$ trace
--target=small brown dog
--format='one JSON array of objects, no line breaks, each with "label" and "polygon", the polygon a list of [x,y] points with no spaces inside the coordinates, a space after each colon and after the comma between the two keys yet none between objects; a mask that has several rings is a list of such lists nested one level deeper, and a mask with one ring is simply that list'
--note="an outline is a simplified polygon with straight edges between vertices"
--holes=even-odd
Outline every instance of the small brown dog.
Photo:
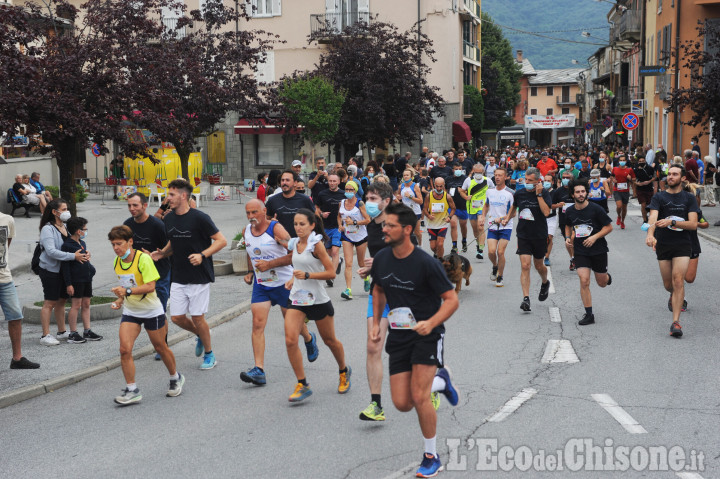
[{"label": "small brown dog", "polygon": [[472,268],[468,259],[453,252],[452,254],[448,255],[443,258],[443,265],[447,274],[447,275],[451,282],[456,284],[455,292],[460,292],[463,278],[467,287],[470,284],[469,279],[472,273]]}]

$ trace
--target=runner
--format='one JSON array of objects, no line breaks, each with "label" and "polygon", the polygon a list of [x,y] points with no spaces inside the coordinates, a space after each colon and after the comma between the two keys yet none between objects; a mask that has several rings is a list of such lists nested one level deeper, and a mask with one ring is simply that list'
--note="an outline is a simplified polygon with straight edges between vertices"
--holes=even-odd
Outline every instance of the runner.
[{"label": "runner", "polygon": [[166,396],[175,397],[180,395],[186,378],[177,371],[175,358],[165,341],[165,329],[166,315],[155,291],[155,285],[160,276],[150,255],[133,248],[133,232],[127,225],[113,227],[109,233],[108,238],[117,257],[114,261],[114,270],[121,285],[112,288],[112,292],[119,298],[111,305],[114,310],[122,307],[122,316],[119,331],[121,365],[126,384],[123,394],[115,398],[116,403],[123,406],[140,402],[142,398],[140,391],[135,382],[135,366],[132,354],[133,347],[143,325],[155,350],[159,353],[170,375],[170,385]]},{"label": "runner", "polygon": [[[357,197],[358,187],[354,181],[348,181],[345,186],[345,200],[340,203],[337,221],[341,236],[345,267],[344,275],[346,284],[346,288],[341,297],[348,300],[352,300],[352,293],[351,288],[352,280],[353,248],[357,253],[358,266],[363,268],[367,242],[367,233],[366,226],[371,220],[366,211],[364,203]],[[370,290],[370,282],[367,278],[364,283],[365,292]]]},{"label": "runner", "polygon": [[616,223],[623,229],[625,229],[624,220],[627,214],[627,205],[629,201],[629,183],[635,179],[635,173],[632,168],[626,166],[626,156],[622,154],[618,156],[618,166],[612,169],[613,187],[613,196],[616,203],[617,220]]},{"label": "runner", "polygon": [[[419,183],[413,183],[412,171],[406,169],[402,175],[402,183],[398,189],[398,197],[402,202],[402,203],[411,208],[416,215],[418,220],[422,220],[422,206],[424,202],[424,197]],[[414,233],[419,245],[422,245],[422,233],[420,227],[420,221],[417,226]]]},{"label": "runner", "polygon": [[210,330],[205,319],[210,297],[210,283],[214,282],[214,273],[212,256],[226,246],[227,241],[208,215],[189,206],[188,199],[192,192],[192,185],[186,180],[179,178],[169,183],[167,193],[172,211],[164,219],[168,243],[164,248],[155,250],[152,254],[152,259],[156,261],[163,258],[171,257],[172,279],[170,294],[170,306],[171,320],[180,327],[197,335],[196,342],[195,355],[199,357],[204,354],[203,362],[200,368],[204,370],[211,369],[216,365],[216,359],[211,346]]},{"label": "runner", "polygon": [[[697,230],[691,230],[689,231],[691,238],[692,248],[689,265],[685,278],[686,283],[694,283],[697,275],[698,266],[700,253],[702,252],[700,244]],[[705,229],[709,228],[709,222],[704,217],[702,211],[698,208],[698,228]],[[685,300],[683,303],[683,312],[686,308],[687,304]],[[691,184],[689,184],[685,187],[689,189]]]},{"label": "runner", "polygon": [[[329,188],[319,192],[318,197],[314,199],[316,214],[322,218],[325,233],[329,239],[326,245],[337,275],[341,269],[339,251],[342,245],[340,232],[338,228],[338,213],[340,205],[345,199],[344,191],[339,189],[340,183],[339,177],[335,172],[327,176]],[[331,279],[326,281],[327,286],[333,287],[333,280]]]},{"label": "runner", "polygon": [[494,187],[493,181],[484,175],[484,168],[482,164],[478,163],[473,166],[472,177],[465,180],[462,187],[463,193],[463,197],[467,197],[466,207],[475,239],[476,245],[476,258],[482,260],[486,233],[484,221],[478,221],[478,217],[482,214],[486,199],[487,192]]},{"label": "runner", "polygon": [[590,174],[589,193],[589,201],[593,202],[601,206],[606,213],[609,213],[608,198],[612,196],[612,192],[610,187],[610,183],[607,179],[602,177],[602,172],[607,170],[593,169]]},{"label": "runner", "polygon": [[[299,181],[296,173],[291,170],[286,170],[281,174],[280,181],[280,189],[282,193],[272,196],[266,200],[267,215],[271,219],[276,219],[290,235],[292,237],[296,237],[294,226],[294,215],[299,209],[304,208],[315,209],[313,202],[308,196],[298,193],[297,188]],[[316,186],[322,191],[319,181]]]},{"label": "runner", "polygon": [[667,189],[654,195],[649,206],[650,214],[646,240],[646,244],[655,250],[664,286],[671,295],[668,305],[672,308],[673,320],[670,330],[671,335],[678,338],[684,335],[679,321],[684,299],[684,284],[692,252],[692,244],[690,231],[697,229],[698,215],[698,207],[694,195],[683,190],[682,185],[686,178],[685,168],[680,165],[674,164],[669,167],[667,177]]},{"label": "runner", "polygon": [[503,277],[505,262],[505,251],[510,240],[513,226],[512,217],[512,207],[514,199],[513,191],[505,186],[507,178],[507,169],[498,166],[495,170],[495,188],[487,189],[487,197],[478,223],[484,226],[486,217],[488,221],[488,257],[493,265],[490,279],[494,282],[496,287],[504,287]]},{"label": "runner", "polygon": [[[260,200],[253,199],[248,202],[245,208],[249,223],[245,229],[244,236],[248,258],[248,267],[250,271],[244,279],[247,284],[253,284],[251,307],[253,325],[251,339],[255,366],[239,374],[242,381],[258,385],[266,385],[266,375],[264,368],[265,337],[264,332],[271,307],[279,304],[285,319],[289,292],[284,285],[292,276],[291,255],[286,254],[290,235],[279,222],[268,220],[265,207]],[[309,362],[315,361],[319,355],[315,335],[308,332],[307,326],[303,323],[301,334],[304,340]]]},{"label": "runner", "polygon": [[379,251],[372,266],[371,273],[375,281],[373,292],[373,327],[371,338],[378,343],[381,339],[382,313],[386,306],[390,307],[389,321],[391,326],[385,350],[389,355],[390,388],[394,405],[401,413],[416,409],[424,442],[424,453],[421,465],[416,473],[416,477],[433,477],[443,468],[436,449],[436,430],[437,416],[430,397],[431,392],[442,392],[453,406],[458,404],[458,392],[453,386],[449,372],[444,367],[444,322],[458,309],[459,300],[440,263],[412,244],[410,237],[417,221],[415,214],[404,205],[394,204],[387,207],[383,228],[386,243],[391,247]]},{"label": "runner", "polygon": [[345,394],[351,387],[351,368],[346,365],[343,344],[335,337],[334,318],[334,308],[322,284],[322,280],[333,279],[336,273],[322,241],[327,241],[320,218],[311,210],[301,208],[296,215],[294,224],[299,238],[291,240],[289,245],[292,252],[293,277],[284,285],[290,292],[285,320],[285,337],[288,357],[297,378],[297,384],[294,391],[289,398],[289,402],[299,402],[313,394],[306,379],[302,358],[298,345],[298,339],[305,317],[315,322],[323,341],[330,349],[337,362],[339,369],[339,380],[338,393]]},{"label": "runner", "polygon": [[[551,266],[550,257],[553,245],[553,238],[558,226],[558,222],[557,209],[550,206],[550,214],[547,216],[546,220],[548,228],[547,243],[547,249],[544,260],[544,266]],[[555,190],[553,186],[553,175],[545,175],[543,179],[543,190],[546,191],[553,197]]]},{"label": "runner", "polygon": [[612,230],[612,222],[609,216],[597,205],[588,201],[587,197],[589,188],[587,180],[577,179],[570,183],[574,204],[566,209],[566,222],[565,231],[566,245],[573,248],[575,255],[575,262],[580,283],[580,292],[585,312],[578,325],[589,325],[595,322],[592,306],[592,298],[590,288],[590,270],[594,272],[597,284],[602,288],[612,283],[612,279],[608,271],[608,246],[605,238]]},{"label": "runner", "polygon": [[444,243],[447,232],[447,228],[455,211],[455,206],[452,199],[445,190],[445,180],[441,177],[434,179],[434,188],[425,200],[423,211],[428,220],[428,229],[430,249],[433,251],[435,258],[443,259],[444,254]]},{"label": "runner", "polygon": [[[558,224],[562,235],[566,240],[566,234],[565,230],[566,222],[566,217],[565,213],[568,207],[572,206],[573,200],[570,194],[569,185],[572,179],[572,174],[568,171],[564,171],[562,174],[561,185],[553,192],[552,199],[552,208],[558,209]],[[573,245],[566,242],[565,243],[566,248],[570,257],[570,271],[574,271],[576,267],[575,265],[574,256]]]},{"label": "runner", "polygon": [[638,159],[638,163],[634,170],[636,177],[635,185],[636,187],[636,196],[641,207],[641,212],[644,224],[648,222],[647,204],[648,206],[654,193],[655,171],[647,162],[646,158],[640,156]]},{"label": "runner", "polygon": [[525,183],[519,187],[514,196],[514,202],[511,217],[518,211],[517,242],[517,253],[520,257],[521,265],[521,284],[524,296],[520,308],[527,313],[531,311],[529,295],[531,261],[541,277],[542,282],[538,298],[539,301],[544,301],[548,298],[550,283],[547,277],[547,269],[543,262],[547,247],[547,223],[545,219],[550,212],[551,199],[549,193],[545,191],[539,177],[539,172],[536,168],[532,167],[525,172]]},{"label": "runner", "polygon": [[469,217],[466,204],[468,199],[467,195],[463,190],[463,186],[468,180],[461,163],[457,162],[452,165],[453,171],[453,175],[446,179],[446,185],[449,195],[452,199],[456,209],[450,223],[452,246],[451,253],[457,253],[458,226],[459,224],[462,237],[462,252],[467,252],[467,221]]}]

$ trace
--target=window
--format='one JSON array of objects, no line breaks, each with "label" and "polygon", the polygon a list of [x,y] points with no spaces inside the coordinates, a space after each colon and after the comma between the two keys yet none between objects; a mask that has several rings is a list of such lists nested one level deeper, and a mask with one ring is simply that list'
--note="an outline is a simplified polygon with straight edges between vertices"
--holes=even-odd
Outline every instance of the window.
[{"label": "window", "polygon": [[531,87],[530,90],[530,95],[533,96],[537,96],[537,87]]},{"label": "window", "polygon": [[566,103],[570,103],[570,86],[562,86],[561,101],[561,102]]},{"label": "window", "polygon": [[537,109],[530,109],[530,115],[537,115]]},{"label": "window", "polygon": [[548,108],[546,111],[546,115],[551,116],[553,115],[553,108]]},{"label": "window", "polygon": [[256,136],[257,140],[257,166],[264,166],[283,165],[284,161],[284,144],[283,135],[277,134],[261,134]]},{"label": "window", "polygon": [[281,16],[281,0],[246,0],[247,4],[247,12],[252,17],[264,17]]},{"label": "window", "polygon": [[547,96],[553,96],[554,92],[554,88],[551,86],[549,87],[547,87]]},{"label": "window", "polygon": [[662,11],[662,0],[658,0],[658,5],[657,14],[659,15]]},{"label": "window", "polygon": [[562,114],[565,115],[571,114],[570,113],[570,109],[568,108],[562,108]]}]

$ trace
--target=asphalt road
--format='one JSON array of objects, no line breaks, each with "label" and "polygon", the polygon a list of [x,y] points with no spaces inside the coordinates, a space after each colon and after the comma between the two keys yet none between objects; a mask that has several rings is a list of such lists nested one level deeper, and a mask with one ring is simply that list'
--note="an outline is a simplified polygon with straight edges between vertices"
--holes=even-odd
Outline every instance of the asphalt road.
[{"label": "asphalt road", "polygon": [[[504,288],[497,288],[489,281],[490,263],[474,260],[471,284],[460,293],[460,310],[447,322],[446,359],[461,393],[461,403],[453,409],[444,399],[438,414],[438,448],[449,477],[662,477],[720,477],[718,417],[720,413],[718,322],[719,247],[704,241],[698,280],[687,288],[689,311],[682,316],[685,334],[681,340],[668,336],[671,317],[654,255],[645,245],[636,209],[625,231],[617,229],[609,236],[612,285],[603,290],[593,285],[596,325],[581,327],[576,324],[583,313],[576,274],[567,270],[567,255],[559,238],[554,245],[552,273],[554,292],[545,303],[538,303],[539,277],[532,272],[532,313],[520,311],[519,261],[509,253]],[[337,395],[337,367],[327,347],[321,346],[319,360],[305,367],[314,395],[301,404],[291,405],[286,401],[295,383],[285,352],[280,309],[273,308],[266,332],[266,387],[253,387],[239,381],[239,373],[252,365],[249,312],[212,330],[218,367],[201,372],[190,340],[173,347],[187,382],[180,398],[166,398],[167,371],[149,357],[137,362],[137,382],[144,395],[143,403],[121,409],[111,401],[125,385],[119,368],[52,393],[0,410],[3,440],[1,477],[265,477],[364,478],[412,477],[421,459],[422,441],[415,413],[400,413],[392,406],[385,376],[383,401],[388,419],[385,423],[363,423],[357,416],[370,400],[365,375],[366,295],[355,277],[352,302],[340,299],[342,279],[330,291],[336,311],[336,329],[354,373],[349,394]],[[562,471],[540,471],[540,462],[523,463],[542,451],[548,456],[563,450]],[[574,358],[563,349],[548,360],[550,340],[566,340],[577,356],[578,362],[546,362]],[[494,467],[486,452],[493,444],[516,460],[516,465],[502,459]],[[681,451],[689,463],[705,470],[652,471],[653,466],[677,467]],[[626,463],[626,471],[598,473],[597,469]],[[606,456],[630,459],[612,465]],[[494,471],[478,472],[487,460]],[[594,456],[584,446],[597,445]],[[552,466],[552,460],[544,458],[541,466]],[[670,456],[670,465],[657,458]],[[515,465],[508,473],[498,468]]]}]

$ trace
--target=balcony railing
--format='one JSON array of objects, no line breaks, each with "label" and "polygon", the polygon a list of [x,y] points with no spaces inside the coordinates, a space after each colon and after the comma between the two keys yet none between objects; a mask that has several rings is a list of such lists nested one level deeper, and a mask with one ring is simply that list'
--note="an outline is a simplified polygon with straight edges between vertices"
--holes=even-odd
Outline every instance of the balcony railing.
[{"label": "balcony railing", "polygon": [[634,100],[638,98],[640,93],[640,90],[638,86],[625,86],[619,88],[619,90],[616,94],[617,101],[620,106],[628,106],[631,104],[631,100]]},{"label": "balcony railing", "polygon": [[338,34],[342,32],[346,27],[354,25],[358,23],[364,23],[369,24],[371,17],[370,12],[356,12],[314,14],[310,14],[311,34],[321,33]]},{"label": "balcony railing", "polygon": [[573,97],[569,95],[570,96],[557,96],[556,99],[556,103],[559,105],[576,105],[577,101],[576,97]]},{"label": "balcony railing", "polygon": [[619,40],[640,40],[642,21],[641,11],[635,10],[627,10],[616,24],[616,33]]},{"label": "balcony railing", "polygon": [[463,40],[463,57],[472,61],[477,62],[481,62],[480,55],[480,50],[476,44],[469,42]]},{"label": "balcony railing", "polygon": [[475,0],[463,0],[464,12],[468,13],[469,15],[477,20],[479,20],[481,16],[481,9]]},{"label": "balcony railing", "polygon": [[179,18],[162,18],[162,22],[165,28],[165,30],[175,37],[176,39],[180,39],[186,36],[186,27],[184,26],[178,29],[177,26]]}]

